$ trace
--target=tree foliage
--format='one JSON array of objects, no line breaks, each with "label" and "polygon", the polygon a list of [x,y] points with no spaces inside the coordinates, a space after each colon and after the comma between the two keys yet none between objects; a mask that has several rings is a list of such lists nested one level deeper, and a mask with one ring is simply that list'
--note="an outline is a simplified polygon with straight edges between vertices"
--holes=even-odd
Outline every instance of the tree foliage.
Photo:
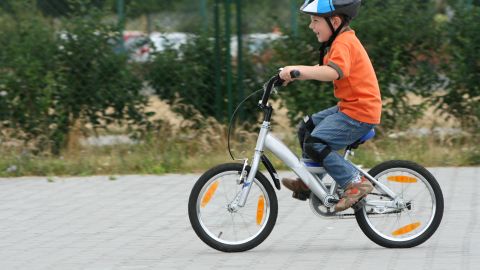
[{"label": "tree foliage", "polygon": [[39,149],[59,153],[67,142],[69,132],[78,121],[96,128],[103,128],[115,121],[122,124],[139,127],[146,124],[147,114],[143,112],[147,99],[139,93],[143,85],[127,62],[127,56],[115,53],[114,47],[122,37],[115,31],[115,27],[104,24],[98,24],[100,14],[90,12],[88,16],[75,16],[64,22],[62,31],[56,32],[40,17],[33,13],[24,14],[25,18],[5,19],[0,26],[0,93],[0,128],[16,132],[12,135],[27,142],[34,142]]}]

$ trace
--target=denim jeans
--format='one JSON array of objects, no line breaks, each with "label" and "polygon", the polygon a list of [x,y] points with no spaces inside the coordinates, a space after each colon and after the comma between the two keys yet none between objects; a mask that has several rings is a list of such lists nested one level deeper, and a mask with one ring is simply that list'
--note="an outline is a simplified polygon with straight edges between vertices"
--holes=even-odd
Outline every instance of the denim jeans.
[{"label": "denim jeans", "polygon": [[[337,151],[343,149],[357,140],[370,131],[376,125],[361,122],[354,119],[339,111],[339,107],[335,106],[312,115],[311,118],[315,126],[310,136],[323,140],[331,148],[332,152],[325,157],[323,161],[323,165],[328,174],[338,183],[340,187],[345,188],[350,182],[359,178],[359,172],[354,166],[343,158]],[[313,146],[315,150],[320,152],[327,146],[321,143],[315,143]],[[305,137],[300,134],[301,130],[299,130],[299,138]],[[305,152],[303,155],[306,156]]]}]

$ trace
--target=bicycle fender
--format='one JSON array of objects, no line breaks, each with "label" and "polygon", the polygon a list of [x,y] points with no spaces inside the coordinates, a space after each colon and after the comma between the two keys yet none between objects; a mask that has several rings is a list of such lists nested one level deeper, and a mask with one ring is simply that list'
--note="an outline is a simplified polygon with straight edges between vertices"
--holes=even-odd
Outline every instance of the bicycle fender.
[{"label": "bicycle fender", "polygon": [[268,171],[274,183],[275,187],[279,190],[281,189],[280,181],[279,180],[278,175],[272,164],[268,158],[264,155],[261,156],[261,161]]}]

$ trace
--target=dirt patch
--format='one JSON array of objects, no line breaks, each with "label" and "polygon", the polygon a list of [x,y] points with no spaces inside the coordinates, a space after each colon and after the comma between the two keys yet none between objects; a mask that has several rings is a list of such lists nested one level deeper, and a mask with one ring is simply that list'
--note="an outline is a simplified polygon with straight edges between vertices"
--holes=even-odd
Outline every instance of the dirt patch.
[{"label": "dirt patch", "polygon": [[[422,117],[412,125],[412,128],[433,128],[437,127],[444,128],[459,128],[458,121],[456,121],[454,117],[448,117],[447,115],[443,115],[439,112],[435,110],[436,109],[432,106],[427,109]],[[412,95],[408,95],[409,103],[413,105],[417,105],[426,102],[425,98],[415,95],[411,94]]]},{"label": "dirt patch", "polygon": [[157,120],[161,119],[161,120],[165,121],[174,127],[178,128],[184,119],[182,116],[175,113],[171,110],[171,106],[164,101],[160,99],[156,96],[150,96],[148,106],[146,111],[156,112],[155,113],[155,114],[152,118],[152,120]]}]

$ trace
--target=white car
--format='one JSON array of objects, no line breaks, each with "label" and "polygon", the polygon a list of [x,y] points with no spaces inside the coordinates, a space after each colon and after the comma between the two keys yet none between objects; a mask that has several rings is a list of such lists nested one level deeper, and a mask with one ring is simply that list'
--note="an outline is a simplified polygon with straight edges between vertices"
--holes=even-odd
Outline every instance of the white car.
[{"label": "white car", "polygon": [[162,51],[168,46],[174,49],[179,50],[180,46],[187,43],[189,39],[194,37],[194,35],[193,34],[181,33],[182,32],[164,33],[154,32],[150,34],[150,39],[153,43],[155,46],[156,51]]},{"label": "white car", "polygon": [[[264,49],[268,48],[272,42],[280,38],[285,38],[279,33],[253,33],[251,34],[244,35],[244,43],[247,49],[250,54],[259,55],[264,51]],[[231,39],[231,55],[236,58],[238,51],[238,46],[237,37],[233,36]]]},{"label": "white car", "polygon": [[195,36],[191,34],[175,32],[171,33],[164,33],[154,32],[149,35],[145,33],[138,31],[125,31],[123,36],[124,40],[124,48],[130,53],[130,57],[132,61],[137,62],[148,62],[152,52],[159,52],[163,51],[168,47],[178,50],[182,44],[186,44],[189,38]]},{"label": "white car", "polygon": [[144,62],[148,61],[150,50],[151,52],[151,42],[149,38],[145,33],[138,31],[126,31],[123,33],[124,49],[129,53],[131,61],[138,62]]},{"label": "white car", "polygon": [[[130,52],[131,60],[135,62],[148,62],[152,52],[159,52],[163,51],[168,47],[176,50],[180,49],[181,45],[187,44],[188,40],[196,36],[193,34],[177,32],[167,33],[154,32],[149,35],[138,31],[126,31],[124,34],[124,45],[126,50]],[[255,33],[244,35],[244,39],[247,49],[250,54],[261,54],[265,48],[268,48],[269,44],[277,39],[285,37],[278,33]],[[231,37],[230,49],[232,57],[236,57],[238,52],[237,39],[236,35]]]}]

